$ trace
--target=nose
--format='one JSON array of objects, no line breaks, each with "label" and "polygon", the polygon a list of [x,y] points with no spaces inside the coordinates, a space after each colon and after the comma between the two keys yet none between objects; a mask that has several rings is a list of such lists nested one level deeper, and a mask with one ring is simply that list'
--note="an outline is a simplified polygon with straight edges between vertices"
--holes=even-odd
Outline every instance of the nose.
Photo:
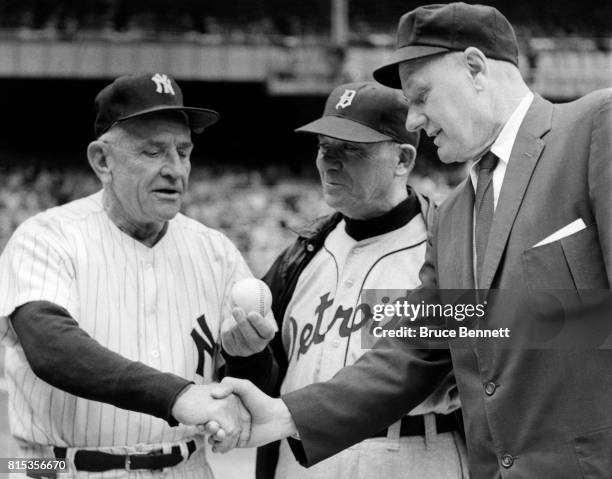
[{"label": "nose", "polygon": [[420,129],[424,129],[426,120],[424,115],[416,108],[411,107],[408,111],[405,126],[408,131],[416,131]]},{"label": "nose", "polygon": [[171,150],[166,154],[166,158],[161,170],[161,175],[166,178],[169,178],[175,180],[185,175],[188,171],[189,165],[189,160],[181,157],[177,150]]},{"label": "nose", "polygon": [[334,167],[340,169],[342,165],[342,161],[338,154],[334,152],[325,150],[319,150],[318,158],[321,163],[329,167]]}]

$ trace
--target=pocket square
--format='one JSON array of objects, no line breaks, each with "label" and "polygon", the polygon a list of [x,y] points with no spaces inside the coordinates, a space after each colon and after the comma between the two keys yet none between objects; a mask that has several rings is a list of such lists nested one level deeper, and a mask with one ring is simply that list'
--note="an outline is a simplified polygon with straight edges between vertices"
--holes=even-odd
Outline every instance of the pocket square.
[{"label": "pocket square", "polygon": [[542,240],[533,246],[535,248],[550,243],[557,241],[563,238],[571,235],[586,228],[584,221],[580,218],[563,227]]}]

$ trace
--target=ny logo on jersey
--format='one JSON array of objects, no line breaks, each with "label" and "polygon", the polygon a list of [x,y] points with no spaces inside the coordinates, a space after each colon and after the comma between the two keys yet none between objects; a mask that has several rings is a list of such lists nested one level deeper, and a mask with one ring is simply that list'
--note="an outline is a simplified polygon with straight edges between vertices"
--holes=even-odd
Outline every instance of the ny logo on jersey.
[{"label": "ny logo on jersey", "polygon": [[351,105],[354,98],[356,94],[356,90],[345,89],[344,93],[343,93],[335,107],[336,109],[343,108],[343,109]]},{"label": "ny logo on jersey", "polygon": [[208,353],[211,358],[213,358],[215,354],[215,342],[212,334],[206,322],[204,314],[196,320],[205,336],[204,338],[195,328],[191,331],[191,336],[195,343],[198,355],[198,363],[196,369],[196,373],[201,376],[204,376],[205,353]]},{"label": "ny logo on jersey", "polygon": [[166,74],[161,74],[157,73],[150,79],[155,83],[156,87],[156,93],[163,93],[168,94],[175,95],[175,92],[172,86],[171,81]]}]

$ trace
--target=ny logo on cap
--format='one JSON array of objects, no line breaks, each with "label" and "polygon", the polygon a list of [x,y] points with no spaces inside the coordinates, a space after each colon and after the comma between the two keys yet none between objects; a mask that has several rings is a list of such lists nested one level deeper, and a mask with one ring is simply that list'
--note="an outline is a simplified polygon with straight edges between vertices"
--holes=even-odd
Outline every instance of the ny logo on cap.
[{"label": "ny logo on cap", "polygon": [[343,93],[335,107],[337,109],[341,108],[345,108],[351,105],[354,98],[356,94],[356,90],[345,89],[344,93]]},{"label": "ny logo on cap", "polygon": [[156,93],[163,93],[175,95],[175,93],[170,80],[166,74],[161,74],[157,73],[150,79],[155,83],[156,87]]}]

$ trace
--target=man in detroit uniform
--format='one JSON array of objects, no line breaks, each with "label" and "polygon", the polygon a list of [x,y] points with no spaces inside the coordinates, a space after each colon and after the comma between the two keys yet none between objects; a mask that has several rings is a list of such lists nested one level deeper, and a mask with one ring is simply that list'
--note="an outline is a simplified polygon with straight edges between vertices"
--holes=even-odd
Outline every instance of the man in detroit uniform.
[{"label": "man in detroit uniform", "polygon": [[[419,284],[418,274],[424,260],[427,237],[426,223],[433,213],[433,205],[406,184],[415,161],[418,134],[408,132],[404,127],[408,106],[400,93],[372,82],[343,84],[334,89],[327,100],[323,117],[296,130],[317,135],[319,147],[316,164],[319,171],[325,200],[336,212],[304,229],[295,243],[277,259],[264,279],[271,287],[274,300],[273,310],[283,337],[274,339],[272,346],[283,376],[280,393],[293,391],[311,383],[330,379],[336,372],[362,355],[360,328],[364,326],[360,293],[365,289],[412,289]],[[258,477],[295,478],[339,478],[406,477],[439,479],[464,477],[465,452],[463,440],[452,412],[460,406],[452,377],[448,377],[444,385],[400,421],[359,444],[309,469],[303,468],[294,458],[287,441],[266,446],[258,451]]]},{"label": "man in detroit uniform", "polygon": [[[0,259],[0,338],[8,347],[6,361],[11,431],[20,448],[20,457],[66,458],[72,473],[87,476],[102,472],[104,477],[140,476],[211,477],[201,437],[196,426],[214,417],[218,423],[225,421],[234,436],[248,431],[248,415],[234,396],[226,403],[213,400],[209,393],[218,355],[217,340],[222,322],[231,316],[228,297],[234,281],[252,275],[238,251],[224,235],[178,213],[188,185],[192,144],[190,131],[199,132],[219,119],[216,111],[183,106],[182,92],[174,80],[160,73],[120,77],[101,91],[96,98],[95,139],[86,150],[89,162],[104,189],[88,197],[42,212],[23,223],[12,237]],[[242,425],[231,417],[236,414],[243,418]]]}]

